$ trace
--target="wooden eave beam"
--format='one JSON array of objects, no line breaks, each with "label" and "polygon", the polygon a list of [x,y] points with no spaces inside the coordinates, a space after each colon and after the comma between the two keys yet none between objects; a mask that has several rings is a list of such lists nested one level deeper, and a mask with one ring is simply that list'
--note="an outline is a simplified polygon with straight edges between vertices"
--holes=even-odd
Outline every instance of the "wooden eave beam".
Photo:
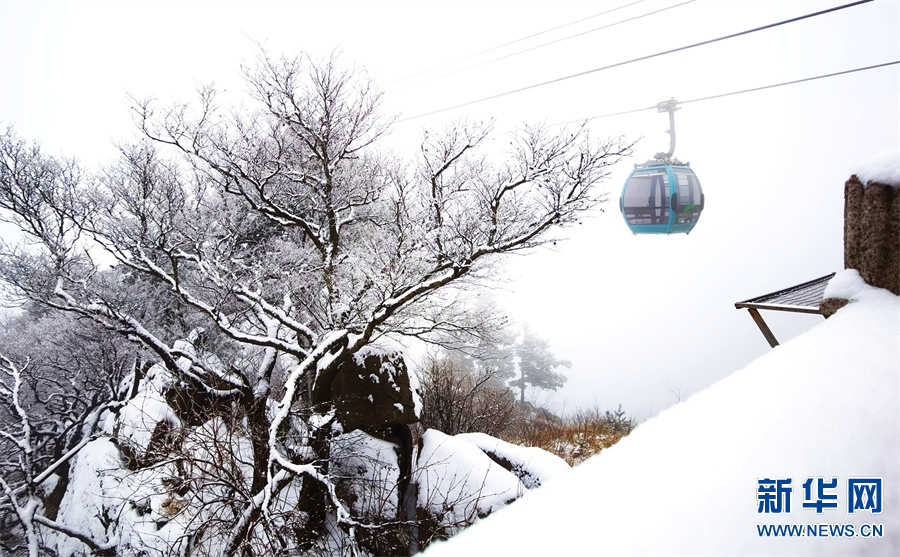
[{"label": "wooden eave beam", "polygon": [[755,307],[747,307],[748,311],[762,333],[772,348],[774,348],[779,345],[777,340],[759,312]]}]

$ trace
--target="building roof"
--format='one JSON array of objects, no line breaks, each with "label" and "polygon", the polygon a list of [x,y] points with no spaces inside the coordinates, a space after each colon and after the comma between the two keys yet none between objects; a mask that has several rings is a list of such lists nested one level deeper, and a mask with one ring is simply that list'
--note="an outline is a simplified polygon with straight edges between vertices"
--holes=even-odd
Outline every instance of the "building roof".
[{"label": "building roof", "polygon": [[797,285],[740,302],[735,303],[735,308],[751,308],[820,314],[819,305],[822,300],[826,286],[835,273],[831,274]]},{"label": "building roof", "polygon": [[771,347],[776,347],[779,343],[758,310],[762,309],[813,314],[820,314],[827,317],[820,309],[820,304],[823,299],[825,290],[828,283],[835,273],[831,274],[797,285],[740,302],[735,303],[735,307],[739,309],[746,308]]}]

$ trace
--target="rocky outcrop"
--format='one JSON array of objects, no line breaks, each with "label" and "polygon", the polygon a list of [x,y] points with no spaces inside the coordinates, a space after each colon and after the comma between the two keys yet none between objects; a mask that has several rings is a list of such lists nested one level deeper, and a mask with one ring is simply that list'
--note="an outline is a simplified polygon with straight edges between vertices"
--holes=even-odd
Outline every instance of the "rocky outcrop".
[{"label": "rocky outcrop", "polygon": [[342,364],[331,385],[331,395],[340,421],[346,431],[357,429],[365,431],[391,425],[406,425],[418,422],[416,396],[408,368],[401,353],[368,349],[361,351],[348,361]]},{"label": "rocky outcrop", "polygon": [[897,187],[871,181],[864,185],[854,174],[845,184],[844,233],[844,267],[848,269],[857,269],[864,280],[870,285],[887,289],[900,296],[900,193]]},{"label": "rocky outcrop", "polygon": [[835,313],[841,308],[848,304],[849,300],[842,298],[824,298],[819,305],[819,312],[827,319]]}]

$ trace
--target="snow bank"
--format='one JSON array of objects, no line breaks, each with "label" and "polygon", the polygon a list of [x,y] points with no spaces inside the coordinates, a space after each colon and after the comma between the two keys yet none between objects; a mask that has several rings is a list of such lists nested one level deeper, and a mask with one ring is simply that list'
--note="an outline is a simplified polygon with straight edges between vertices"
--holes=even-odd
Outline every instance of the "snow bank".
[{"label": "snow bank", "polygon": [[513,472],[528,489],[540,486],[556,477],[562,476],[571,472],[572,468],[561,458],[545,450],[535,447],[525,447],[509,443],[483,433],[467,433],[459,434],[454,437],[471,443],[487,454],[494,460],[501,460],[508,464]]},{"label": "snow bank", "polygon": [[[187,526],[194,517],[188,514],[178,514],[182,507],[165,487],[165,480],[178,474],[171,463],[133,472],[125,469],[118,447],[108,438],[100,438],[87,444],[75,458],[70,476],[70,483],[61,503],[57,521],[81,531],[99,542],[115,541],[120,555],[166,555],[184,536]],[[61,557],[74,557],[88,554],[87,547],[75,539],[64,535],[48,533],[50,547],[55,547]]]},{"label": "snow bank", "polygon": [[[112,493],[118,494],[121,477],[117,472],[121,470],[121,462],[118,449],[109,439],[97,439],[87,444],[74,459],[67,490],[58,510],[57,521],[63,524],[74,525],[85,534],[98,541],[106,541],[109,535],[99,518],[109,516],[110,511],[103,496]],[[88,548],[76,539],[51,532],[48,536],[50,545],[55,547],[61,557],[85,554]],[[113,507],[120,501],[115,500]]]},{"label": "snow bank", "polygon": [[141,455],[145,453],[158,424],[166,422],[174,429],[180,428],[181,422],[165,400],[162,394],[154,389],[146,389],[131,399],[119,415],[119,430],[118,435],[120,442],[130,446]]},{"label": "snow bank", "polygon": [[423,435],[414,479],[418,485],[418,507],[426,510],[438,519],[439,525],[452,531],[496,510],[519,497],[525,492],[525,487],[516,476],[496,463],[471,443],[449,436],[436,430],[427,430]]},{"label": "snow bank", "polygon": [[866,297],[870,289],[856,269],[846,269],[835,274],[829,282],[823,294],[823,299],[834,298],[845,299],[851,301],[858,301],[861,296]]},{"label": "snow bank", "polygon": [[[530,491],[520,500],[481,521],[448,542],[433,544],[426,553],[427,557],[466,555],[521,556],[571,555],[779,555],[897,555],[900,551],[900,378],[900,303],[897,296],[854,280],[852,273],[841,273],[834,289],[855,300],[815,328],[775,349],[743,369],[636,428],[628,437],[544,488]],[[849,513],[850,478],[882,478],[882,513],[860,510]],[[759,513],[759,480],[791,478],[791,512]],[[831,525],[853,524],[855,537],[839,539],[828,535],[794,537],[759,534],[763,525],[822,525],[831,533]],[[805,480],[819,477],[838,480],[836,509],[803,508]],[[862,525],[882,525],[883,538],[861,537]]]},{"label": "snow bank", "polygon": [[859,163],[855,172],[860,181],[864,184],[870,181],[891,185],[896,187],[900,185],[900,151],[893,149],[881,152]]},{"label": "snow bank", "polygon": [[354,516],[363,517],[367,520],[380,519],[388,522],[397,518],[401,495],[398,491],[401,471],[397,453],[398,447],[394,444],[367,434],[356,429],[333,440],[331,451],[332,464],[331,475],[346,480],[350,480],[348,487],[352,494],[350,498]]}]

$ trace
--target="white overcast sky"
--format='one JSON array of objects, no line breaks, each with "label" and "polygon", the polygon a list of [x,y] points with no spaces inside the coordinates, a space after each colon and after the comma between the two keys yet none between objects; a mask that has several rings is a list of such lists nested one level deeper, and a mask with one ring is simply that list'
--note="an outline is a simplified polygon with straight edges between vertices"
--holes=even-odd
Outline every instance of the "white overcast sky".
[{"label": "white overcast sky", "polygon": [[[590,126],[597,136],[643,137],[634,158],[615,168],[607,184],[611,202],[574,230],[554,249],[516,258],[508,266],[511,279],[500,297],[511,315],[550,340],[555,353],[573,363],[568,384],[552,399],[559,408],[596,404],[646,416],[674,402],[672,392],[696,392],[770,349],[746,312],[734,309],[733,303],[842,269],[843,183],[866,157],[888,150],[900,157],[900,72],[896,66],[685,105],[676,113],[677,156],[694,167],[706,192],[706,210],[690,236],[632,236],[618,214],[617,198],[631,166],[668,147],[667,116],[652,111],[595,120]],[[112,143],[133,133],[125,95],[187,100],[199,84],[211,82],[240,98],[239,64],[253,60],[260,43],[273,53],[305,51],[321,56],[339,50],[345,63],[362,65],[385,86],[385,111],[413,117],[511,90],[753,28],[847,3],[811,0],[684,0],[386,1],[218,1],[0,1],[0,122],[13,125],[22,138],[38,140],[49,152],[77,157],[92,168],[116,155]],[[899,60],[900,1],[881,0],[830,14],[398,123],[389,141],[394,149],[411,149],[423,128],[441,126],[453,118],[496,118],[500,130],[525,122],[556,123],[647,107],[672,97],[683,101]],[[819,316],[765,315],[782,342],[817,323]],[[592,30],[669,7],[666,11],[596,31]]]}]

